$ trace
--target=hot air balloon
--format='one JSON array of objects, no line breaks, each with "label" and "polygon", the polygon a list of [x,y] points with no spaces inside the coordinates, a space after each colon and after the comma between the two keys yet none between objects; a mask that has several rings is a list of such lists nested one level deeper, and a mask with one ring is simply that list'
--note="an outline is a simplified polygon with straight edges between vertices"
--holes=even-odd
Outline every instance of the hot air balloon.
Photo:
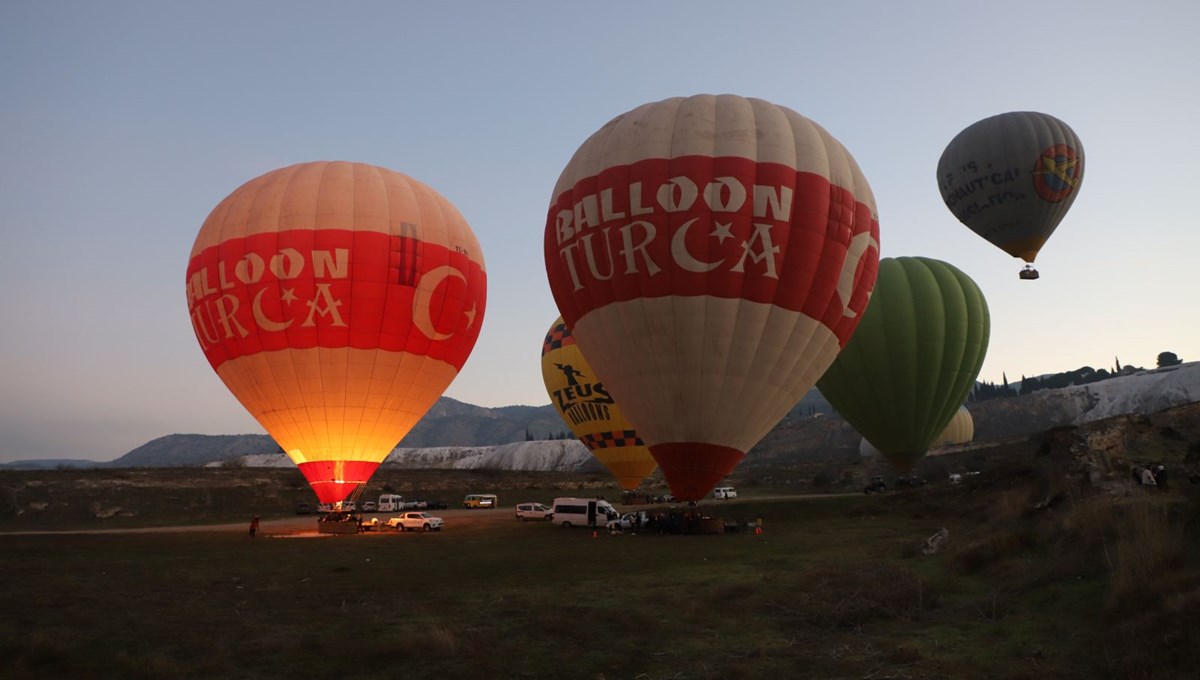
[{"label": "hot air balloon", "polygon": [[379,167],[349,162],[312,162],[275,170],[245,183],[217,205],[201,227],[189,258],[186,289],[189,314],[202,351],[223,382],[298,466],[322,503],[338,503],[367,481],[377,467],[455,378],[478,338],[486,300],[486,276],[480,245],[460,213],[432,188],[405,175]]},{"label": "hot air balloon", "polygon": [[[974,435],[974,424],[970,413],[964,404],[957,410],[941,433],[931,442],[930,450],[970,442]],[[881,452],[865,437],[860,440],[859,451],[861,457],[868,458],[882,456]]]},{"label": "hot air balloon", "polygon": [[1039,274],[1031,266],[1041,248],[1057,227],[1075,200],[1084,175],[1084,152],[1080,140],[1066,123],[1050,115],[1036,112],[1009,112],[979,121],[960,132],[947,146],[940,158],[937,169],[938,184],[943,200],[955,217],[973,231],[1011,255],[1030,263],[1021,272],[1022,279],[1037,279]]},{"label": "hot air balloon", "polygon": [[545,385],[554,407],[576,436],[587,446],[594,456],[612,472],[623,490],[633,491],[658,467],[646,446],[584,357],[565,323],[560,316],[550,328],[543,342],[541,364]]},{"label": "hot air balloon", "polygon": [[931,444],[931,449],[934,449],[972,442],[974,435],[974,423],[971,415],[964,404],[955,412],[950,421],[943,430],[934,440]]},{"label": "hot air balloon", "polygon": [[558,308],[588,361],[646,442],[677,499],[701,500],[808,391],[856,328],[874,283],[878,261],[878,221],[872,190],[849,152],[823,128],[793,111],[766,101],[731,95],[701,95],[646,104],[616,117],[584,142],[562,172],[551,198],[544,239],[548,279]]},{"label": "hot air balloon", "polygon": [[919,257],[881,259],[873,297],[855,334],[816,385],[836,410],[901,472],[911,470],[946,426],[969,394],[984,360],[988,343],[990,324],[986,302],[978,286],[964,273],[946,262]]}]

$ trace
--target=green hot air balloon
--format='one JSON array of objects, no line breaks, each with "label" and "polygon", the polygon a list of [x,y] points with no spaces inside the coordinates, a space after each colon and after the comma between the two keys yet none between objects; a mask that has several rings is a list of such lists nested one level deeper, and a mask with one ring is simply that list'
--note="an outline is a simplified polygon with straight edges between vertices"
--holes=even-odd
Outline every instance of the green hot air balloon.
[{"label": "green hot air balloon", "polygon": [[[1060,223],[1078,194],[1084,176],[1084,153],[1081,141],[1066,123],[1050,115],[1036,112],[1009,112],[978,121],[960,132],[946,147],[937,165],[938,186],[944,202],[958,220],[985,239],[1014,257],[1033,263],[1040,249]],[[1023,279],[1038,279],[1037,271],[1029,265],[1020,273]]]},{"label": "green hot air balloon", "polygon": [[981,290],[966,274],[948,263],[920,256],[881,259],[877,284],[858,329],[816,385],[838,412],[900,471],[910,471],[947,426],[971,390],[986,355],[990,325],[988,308]]}]

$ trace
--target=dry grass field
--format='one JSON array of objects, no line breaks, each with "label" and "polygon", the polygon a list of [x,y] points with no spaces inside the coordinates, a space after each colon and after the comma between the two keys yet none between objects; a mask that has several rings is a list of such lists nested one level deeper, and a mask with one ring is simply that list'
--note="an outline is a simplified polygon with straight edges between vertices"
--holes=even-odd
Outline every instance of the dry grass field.
[{"label": "dry grass field", "polygon": [[[764,530],[710,535],[610,534],[513,519],[511,504],[563,495],[616,495],[604,480],[551,474],[411,472],[378,482],[389,488],[455,502],[465,490],[500,493],[503,506],[498,511],[439,510],[448,526],[438,534],[377,532],[346,536],[318,536],[314,517],[289,514],[304,484],[292,471],[231,470],[3,472],[0,524],[0,678],[585,678],[589,679],[812,678],[1191,678],[1200,663],[1200,563],[1196,497],[1185,482],[1168,495],[1083,496],[1062,479],[1034,466],[1009,466],[986,471],[961,485],[938,484],[888,495],[803,496],[798,491],[741,486],[742,499],[704,503],[705,510],[732,522],[762,518]],[[945,551],[922,555],[922,541],[945,526],[951,535]],[[265,518],[259,538],[247,536],[247,519],[256,512]]]}]

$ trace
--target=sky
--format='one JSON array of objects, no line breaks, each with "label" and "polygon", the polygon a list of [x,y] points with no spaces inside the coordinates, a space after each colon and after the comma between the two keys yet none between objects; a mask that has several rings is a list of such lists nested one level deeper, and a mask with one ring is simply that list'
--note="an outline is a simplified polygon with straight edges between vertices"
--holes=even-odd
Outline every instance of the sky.
[{"label": "sky", "polygon": [[[546,278],[541,244],[552,188],[576,148],[608,120],[646,102],[699,93],[734,93],[786,105],[823,126],[853,154],[872,187],[879,210],[882,257],[921,255],[951,262],[978,282],[989,303],[992,331],[982,381],[1125,363],[1152,368],[1162,350],[1188,361],[1200,358],[1200,230],[1189,204],[1199,174],[1189,159],[1200,155],[1200,4],[1193,0],[1010,2],[609,1],[434,2],[112,2],[7,0],[0,11],[0,462],[36,458],[113,459],[154,438],[174,433],[231,434],[263,432],[214,374],[198,347],[187,313],[183,273],[198,229],[212,208],[239,185],[272,169],[312,160],[350,160],[391,168],[429,184],[458,207],[480,240],[488,272],[488,305],[480,340],[446,396],[479,406],[548,405],[539,365],[541,338],[558,315]],[[1020,263],[958,223],[940,199],[935,179],[936,162],[953,135],[977,120],[1014,110],[1042,111],[1066,121],[1084,141],[1087,169],[1078,199],[1038,258],[1040,281],[1019,281]]]}]

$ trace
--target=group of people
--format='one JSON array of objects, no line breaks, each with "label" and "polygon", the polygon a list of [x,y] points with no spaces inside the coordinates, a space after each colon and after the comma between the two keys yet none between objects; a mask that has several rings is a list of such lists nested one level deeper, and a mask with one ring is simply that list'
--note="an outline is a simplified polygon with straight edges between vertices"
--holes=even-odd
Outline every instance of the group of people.
[{"label": "group of people", "polygon": [[1135,482],[1146,487],[1154,487],[1160,491],[1168,491],[1168,473],[1163,464],[1142,467],[1136,466],[1132,467],[1132,475]]}]

